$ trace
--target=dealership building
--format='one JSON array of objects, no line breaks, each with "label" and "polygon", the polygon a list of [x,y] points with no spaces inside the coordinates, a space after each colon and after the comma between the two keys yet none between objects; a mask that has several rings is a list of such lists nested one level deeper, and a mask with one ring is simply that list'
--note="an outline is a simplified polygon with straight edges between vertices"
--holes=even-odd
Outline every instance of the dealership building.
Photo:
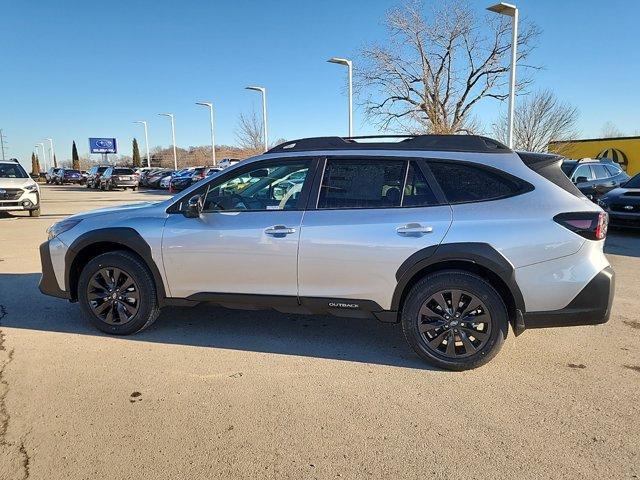
[{"label": "dealership building", "polygon": [[621,166],[630,176],[640,172],[640,136],[634,136],[632,137],[605,138],[561,141],[553,141],[549,143],[548,150],[572,159],[591,158],[607,158],[620,164]]}]

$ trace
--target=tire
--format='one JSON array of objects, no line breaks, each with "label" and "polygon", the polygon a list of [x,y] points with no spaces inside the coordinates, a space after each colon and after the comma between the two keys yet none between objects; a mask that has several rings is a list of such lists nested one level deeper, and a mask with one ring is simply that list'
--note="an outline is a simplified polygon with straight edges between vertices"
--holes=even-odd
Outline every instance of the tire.
[{"label": "tire", "polygon": [[[151,273],[146,265],[138,256],[127,251],[112,251],[100,255],[89,261],[81,272],[78,284],[78,299],[83,312],[95,327],[104,332],[115,335],[129,335],[143,330],[151,325],[157,318],[160,312],[157,300],[156,287]],[[89,297],[97,290],[92,287],[94,278],[101,271],[110,271],[115,278],[113,268],[119,270],[132,280],[139,299],[135,305],[137,309],[130,319],[119,323],[115,321],[115,315],[121,318],[118,309],[114,310],[111,306],[107,306],[105,311],[108,319],[108,312],[111,311],[111,323],[101,317],[95,312]]]},{"label": "tire", "polygon": [[38,208],[33,210],[29,210],[29,213],[30,217],[39,217],[41,213],[39,206]]},{"label": "tire", "polygon": [[[427,275],[412,287],[404,302],[401,319],[404,336],[409,344],[420,357],[432,365],[443,369],[459,371],[477,368],[490,361],[500,350],[508,333],[508,314],[505,304],[496,290],[482,278],[469,272],[458,270],[448,270]],[[458,308],[452,306],[458,298]],[[453,338],[450,349],[448,338]],[[443,316],[436,313],[442,310]],[[440,305],[448,309],[443,311]],[[472,335],[475,330],[477,336]]]}]

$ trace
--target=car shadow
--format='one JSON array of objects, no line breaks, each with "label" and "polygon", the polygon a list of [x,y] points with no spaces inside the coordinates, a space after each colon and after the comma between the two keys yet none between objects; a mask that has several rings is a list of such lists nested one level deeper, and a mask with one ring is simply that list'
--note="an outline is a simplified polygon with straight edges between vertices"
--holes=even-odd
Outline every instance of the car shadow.
[{"label": "car shadow", "polygon": [[626,230],[617,228],[615,229],[609,229],[605,243],[604,252],[607,254],[621,255],[635,257],[640,257],[640,230]]},{"label": "car shadow", "polygon": [[[405,342],[399,325],[382,323],[375,320],[286,314],[273,311],[242,311],[204,305],[193,307],[169,307],[163,310],[156,322],[146,330],[132,336],[118,337],[124,341],[142,341],[147,342],[301,356],[376,364],[425,370],[434,370],[417,356]],[[43,295],[38,290],[39,274],[0,274],[0,328],[6,327],[82,335],[107,336],[93,327],[83,315],[78,305]]]}]

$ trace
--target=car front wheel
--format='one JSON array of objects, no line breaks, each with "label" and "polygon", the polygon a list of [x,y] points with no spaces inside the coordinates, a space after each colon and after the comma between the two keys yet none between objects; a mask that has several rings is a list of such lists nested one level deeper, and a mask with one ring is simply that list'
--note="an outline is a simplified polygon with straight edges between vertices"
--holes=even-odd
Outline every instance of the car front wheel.
[{"label": "car front wheel", "polygon": [[126,251],[114,251],[99,255],[86,264],[81,273],[78,284],[78,299],[83,312],[98,329],[104,332],[117,335],[128,335],[142,330],[152,324],[159,314],[155,283],[149,270],[142,260],[133,253]]},{"label": "car front wheel", "polygon": [[461,371],[479,367],[491,360],[500,350],[508,332],[508,313],[502,298],[490,284],[480,277],[469,272],[454,270],[431,273],[416,283],[410,291],[405,301],[402,313],[402,326],[405,338],[417,354],[429,363],[440,368]]}]

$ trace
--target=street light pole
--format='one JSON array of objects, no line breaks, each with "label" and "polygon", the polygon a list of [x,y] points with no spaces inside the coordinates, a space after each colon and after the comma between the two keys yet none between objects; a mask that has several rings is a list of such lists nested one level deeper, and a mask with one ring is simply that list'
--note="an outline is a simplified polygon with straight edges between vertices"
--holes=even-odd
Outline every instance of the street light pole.
[{"label": "street light pole", "polygon": [[55,155],[53,142],[52,138],[44,138],[49,142],[50,148],[50,160],[52,160],[55,168],[57,165],[55,159]]},{"label": "street light pole", "polygon": [[141,124],[144,126],[145,142],[147,161],[147,167],[150,167],[149,143],[148,140],[148,131],[147,122],[145,121],[136,121],[132,123]]},{"label": "street light pole", "polygon": [[352,102],[353,94],[352,77],[353,65],[352,61],[347,59],[336,57],[332,57],[331,59],[327,60],[329,63],[333,63],[342,65],[347,66],[348,70],[348,136],[351,137],[353,136],[353,107]]},{"label": "street light pole", "polygon": [[39,146],[40,147],[42,148],[43,158],[43,165],[46,173],[47,167],[47,163],[44,145],[44,143],[38,143],[35,146],[37,151]]},{"label": "street light pole", "polygon": [[173,148],[174,166],[174,170],[177,170],[177,156],[176,147],[175,130],[174,115],[171,113],[161,113],[157,115],[169,117],[171,121],[172,136]]},{"label": "street light pole", "polygon": [[516,6],[502,2],[495,5],[488,7],[487,10],[506,16],[512,17],[512,32],[511,55],[510,82],[508,121],[508,144],[509,148],[513,148],[514,114],[515,106],[516,69],[517,57],[518,22],[519,12]]},{"label": "street light pole", "polygon": [[205,106],[209,108],[210,118],[210,130],[211,136],[212,158],[212,165],[216,166],[215,146],[214,127],[214,123],[213,106],[211,102],[196,102],[197,105]]},{"label": "street light pole", "polygon": [[261,92],[262,98],[263,120],[264,148],[266,152],[268,149],[267,116],[266,97],[266,88],[257,86],[249,86],[245,89]]}]

